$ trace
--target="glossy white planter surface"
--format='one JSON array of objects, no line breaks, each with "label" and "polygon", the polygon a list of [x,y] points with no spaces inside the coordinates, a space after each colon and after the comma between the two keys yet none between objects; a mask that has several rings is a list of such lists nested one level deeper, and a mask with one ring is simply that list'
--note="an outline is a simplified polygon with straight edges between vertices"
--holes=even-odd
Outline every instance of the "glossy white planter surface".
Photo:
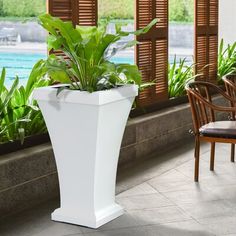
[{"label": "glossy white planter surface", "polygon": [[120,148],[123,135],[128,116],[134,99],[138,92],[137,86],[133,85],[127,85],[119,88],[92,93],[68,90],[64,90],[57,96],[57,89],[54,87],[47,87],[36,89],[33,96],[38,102],[46,122],[52,143],[57,165],[59,179],[61,203],[60,208],[56,209],[52,214],[52,220],[81,225],[93,228],[97,228],[123,214],[123,209],[119,205],[115,203],[115,188],[117,167]]}]

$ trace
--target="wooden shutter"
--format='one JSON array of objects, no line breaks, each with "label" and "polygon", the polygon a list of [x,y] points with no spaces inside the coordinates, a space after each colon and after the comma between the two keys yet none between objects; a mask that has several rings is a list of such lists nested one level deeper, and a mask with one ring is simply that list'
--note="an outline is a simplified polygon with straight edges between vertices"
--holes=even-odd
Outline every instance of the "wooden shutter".
[{"label": "wooden shutter", "polygon": [[139,105],[144,106],[149,106],[164,100],[168,100],[168,82],[167,78],[168,74],[168,0],[136,0],[136,29],[139,29],[145,26],[149,23],[155,18],[158,18],[159,22],[146,34],[137,37],[137,39],[140,43],[136,48],[135,56],[137,64],[142,73],[143,81],[155,81],[156,85],[141,92],[138,101]]},{"label": "wooden shutter", "polygon": [[97,0],[48,0],[48,11],[52,16],[59,17],[63,20],[66,21],[72,21],[75,25],[79,25],[92,26],[97,24]]},{"label": "wooden shutter", "polygon": [[48,0],[48,13],[55,17],[58,17],[65,21],[71,21],[72,19],[72,11],[71,0]]},{"label": "wooden shutter", "polygon": [[219,4],[218,0],[195,0],[195,64],[196,62],[195,71],[196,74],[203,74],[199,78],[203,80],[211,81],[212,82],[216,82],[217,74],[218,47],[218,10]]}]

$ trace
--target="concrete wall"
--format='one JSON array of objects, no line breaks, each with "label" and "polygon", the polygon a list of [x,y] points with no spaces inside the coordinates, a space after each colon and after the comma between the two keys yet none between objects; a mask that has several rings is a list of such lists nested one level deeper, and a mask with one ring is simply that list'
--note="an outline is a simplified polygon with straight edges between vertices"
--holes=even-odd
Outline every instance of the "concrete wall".
[{"label": "concrete wall", "polygon": [[225,43],[230,44],[234,43],[236,40],[236,0],[220,0],[220,4],[219,9],[220,9],[219,18],[220,16],[219,25],[219,37],[220,39],[223,38],[225,42]]},{"label": "concrete wall", "polygon": [[4,21],[0,21],[0,29],[2,29],[4,27],[10,28],[14,28],[17,33],[21,36],[21,40],[24,42],[45,42],[47,33],[46,32],[37,22],[18,22]]},{"label": "concrete wall", "polygon": [[0,218],[13,213],[29,208],[42,202],[54,198],[58,195],[58,182],[55,163],[53,155],[52,148],[48,145],[42,145],[32,148],[27,149],[14,153],[0,157],[0,210],[1,214]]},{"label": "concrete wall", "polygon": [[193,48],[194,44],[194,28],[193,24],[170,24],[169,27],[169,46],[172,47],[191,48]]},{"label": "concrete wall", "polygon": [[[20,22],[16,22],[0,21],[0,29],[4,27],[13,28],[14,28],[16,32],[20,34],[23,42],[45,42],[47,33],[45,31],[37,22],[26,22],[24,23]],[[193,45],[193,25],[191,24],[170,24],[169,30],[170,40],[170,47],[184,47],[191,48]],[[128,24],[128,25],[124,27],[124,30],[131,31],[135,30],[134,29],[134,25],[132,24]],[[111,24],[108,29],[110,33],[114,33],[115,29],[114,25]],[[134,37],[130,36],[126,39],[130,40]]]}]

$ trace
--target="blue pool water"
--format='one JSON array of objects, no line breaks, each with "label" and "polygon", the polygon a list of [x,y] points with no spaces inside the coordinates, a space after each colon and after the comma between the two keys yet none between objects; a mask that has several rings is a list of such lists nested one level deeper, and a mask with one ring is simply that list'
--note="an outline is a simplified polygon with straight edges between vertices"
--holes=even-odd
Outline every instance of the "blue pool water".
[{"label": "blue pool water", "polygon": [[[6,69],[7,75],[7,79],[6,84],[9,86],[12,82],[14,79],[16,75],[20,78],[20,83],[22,84],[26,84],[28,78],[31,70],[34,65],[38,60],[46,58],[46,54],[32,53],[22,53],[0,52],[0,73],[3,67],[7,68]],[[129,57],[114,57],[111,61],[118,63],[127,63],[134,64],[134,56],[133,58],[131,54]],[[187,61],[189,61],[189,66],[190,64],[191,66],[192,62],[191,56],[187,56]],[[171,55],[170,56],[169,61],[173,63],[174,57],[175,56]],[[179,60],[180,56],[177,56],[177,61]]]},{"label": "blue pool water", "polygon": [[14,53],[10,53],[6,52],[2,53],[1,51],[0,56],[0,72],[4,66],[6,68],[7,78],[7,84],[10,84],[17,74],[18,78],[19,77],[22,84],[25,84],[32,68],[34,65],[39,59],[46,58],[46,55],[42,54],[38,54],[34,53],[35,54]]},{"label": "blue pool water", "polygon": [[[14,79],[16,75],[20,78],[20,82],[21,84],[25,84],[27,80],[31,70],[34,65],[38,60],[47,58],[45,54],[41,54],[33,53],[32,54],[28,53],[15,53],[3,52],[5,53],[0,52],[0,72],[4,66],[6,68],[7,76],[7,84],[10,85]],[[119,57],[115,57],[111,60],[117,63],[129,63],[133,64],[134,63],[134,59],[132,57],[126,58]]]}]

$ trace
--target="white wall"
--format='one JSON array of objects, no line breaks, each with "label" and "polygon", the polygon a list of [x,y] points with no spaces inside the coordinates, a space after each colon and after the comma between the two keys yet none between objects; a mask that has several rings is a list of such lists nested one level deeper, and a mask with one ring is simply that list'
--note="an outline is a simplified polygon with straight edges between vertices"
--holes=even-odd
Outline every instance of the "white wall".
[{"label": "white wall", "polygon": [[219,39],[223,38],[225,42],[226,43],[233,44],[231,43],[236,42],[236,0],[220,0],[219,3],[220,3],[219,8]]}]

